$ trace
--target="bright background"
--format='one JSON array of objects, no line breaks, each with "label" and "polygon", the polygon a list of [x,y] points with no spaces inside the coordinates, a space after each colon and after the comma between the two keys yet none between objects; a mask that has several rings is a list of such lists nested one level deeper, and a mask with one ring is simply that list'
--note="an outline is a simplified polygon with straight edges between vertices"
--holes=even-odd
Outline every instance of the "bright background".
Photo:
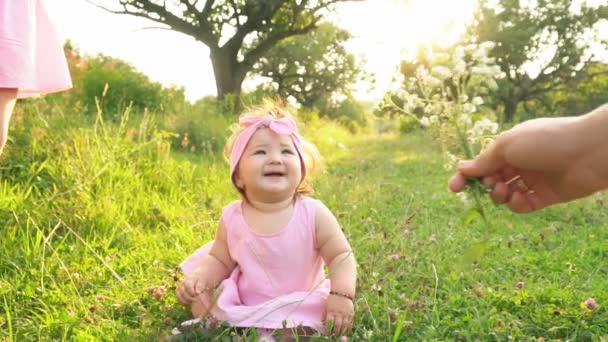
[{"label": "bright background", "polygon": [[[206,95],[215,95],[216,89],[207,47],[188,36],[173,31],[151,28],[159,25],[137,17],[109,13],[84,0],[48,0],[48,9],[56,20],[60,34],[65,38],[69,38],[84,55],[101,53],[130,62],[149,77],[166,85],[185,86],[187,99],[194,100]],[[402,56],[413,50],[420,43],[440,42],[447,43],[454,40],[463,30],[464,23],[471,19],[475,0],[448,1],[444,0],[369,0],[341,4],[336,13],[330,16],[333,21],[353,34],[354,38],[348,45],[349,49],[366,60],[366,70],[376,75],[376,85],[372,90],[368,83],[357,85],[357,98],[361,100],[378,100],[386,90]],[[117,2],[113,0],[96,0],[96,3],[111,5]]]}]

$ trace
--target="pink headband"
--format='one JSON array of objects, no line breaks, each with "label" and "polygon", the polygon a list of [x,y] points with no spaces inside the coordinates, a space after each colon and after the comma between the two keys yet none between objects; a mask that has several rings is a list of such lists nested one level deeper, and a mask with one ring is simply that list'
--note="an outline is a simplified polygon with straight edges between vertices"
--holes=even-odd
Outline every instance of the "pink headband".
[{"label": "pink headband", "polygon": [[235,139],[230,156],[230,174],[232,179],[237,165],[249,141],[256,131],[261,127],[266,127],[278,134],[285,135],[289,135],[300,158],[302,173],[302,179],[304,179],[306,172],[305,164],[302,154],[302,139],[297,131],[296,123],[290,118],[285,117],[281,118],[275,118],[270,115],[251,117],[243,117],[239,119],[239,124],[246,127]]}]

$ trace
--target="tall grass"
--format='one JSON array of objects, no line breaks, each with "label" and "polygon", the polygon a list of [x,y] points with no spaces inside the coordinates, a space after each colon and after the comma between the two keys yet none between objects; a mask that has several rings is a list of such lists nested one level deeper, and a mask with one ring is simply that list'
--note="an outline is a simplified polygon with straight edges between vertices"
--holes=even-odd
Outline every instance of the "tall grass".
[{"label": "tall grass", "polygon": [[[238,196],[228,180],[226,164],[215,149],[205,151],[171,148],[176,131],[158,128],[178,127],[165,118],[143,113],[126,113],[116,120],[108,120],[101,111],[94,117],[39,101],[23,105],[15,123],[10,144],[0,163],[0,340],[15,341],[48,340],[159,340],[169,335],[172,327],[189,318],[188,310],[175,302],[174,289],[181,276],[177,268],[180,261],[213,236],[220,209]],[[526,340],[549,339],[599,341],[608,339],[606,248],[608,215],[603,195],[525,216],[514,215],[496,206],[489,211],[498,229],[490,238],[488,251],[481,260],[468,261],[462,255],[484,235],[484,228],[478,221],[465,226],[466,210],[463,204],[445,190],[447,176],[436,144],[422,133],[410,133],[406,136],[351,134],[329,121],[310,122],[304,130],[324,154],[328,167],[314,182],[317,197],[325,202],[338,218],[353,247],[359,266],[355,328],[351,341],[466,340]],[[201,126],[215,122],[219,130],[226,129],[222,118],[199,122]],[[590,309],[581,304],[589,297],[595,298],[600,308]],[[214,340],[230,339],[230,334],[216,334]]]}]

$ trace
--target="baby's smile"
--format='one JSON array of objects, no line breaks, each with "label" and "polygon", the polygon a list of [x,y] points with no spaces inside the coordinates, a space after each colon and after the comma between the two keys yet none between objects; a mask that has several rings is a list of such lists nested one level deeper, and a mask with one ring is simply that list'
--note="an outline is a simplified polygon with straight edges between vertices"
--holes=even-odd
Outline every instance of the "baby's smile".
[{"label": "baby's smile", "polygon": [[281,177],[285,176],[285,174],[284,172],[276,171],[271,171],[269,172],[264,172],[263,176],[266,177]]}]

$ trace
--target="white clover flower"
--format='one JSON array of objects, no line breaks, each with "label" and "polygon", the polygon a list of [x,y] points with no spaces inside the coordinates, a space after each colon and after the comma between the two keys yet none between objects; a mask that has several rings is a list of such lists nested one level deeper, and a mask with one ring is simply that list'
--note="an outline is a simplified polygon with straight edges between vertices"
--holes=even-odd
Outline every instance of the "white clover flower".
[{"label": "white clover flower", "polygon": [[457,74],[464,74],[466,70],[466,63],[463,61],[465,60],[460,60],[456,62],[454,66],[454,72]]},{"label": "white clover flower", "polygon": [[465,205],[468,206],[471,204],[470,200],[468,196],[465,192],[460,192],[456,194]]},{"label": "white clover flower", "polygon": [[429,73],[426,67],[422,66],[419,66],[416,70],[416,76],[417,78],[422,80],[426,79],[427,76],[428,78]]},{"label": "white clover flower", "polygon": [[473,60],[474,60],[481,64],[487,64],[488,58],[486,53],[487,52],[481,49],[478,49],[473,52],[472,55]]},{"label": "white clover flower", "polygon": [[446,161],[444,165],[443,166],[446,171],[453,171],[458,162],[460,158],[459,158],[455,155],[449,152],[447,152],[445,153],[446,157]]},{"label": "white clover flower", "polygon": [[431,73],[437,77],[441,80],[443,80],[447,79],[452,76],[452,73],[450,69],[444,66],[440,65],[439,65],[432,68]]},{"label": "white clover flower", "polygon": [[423,81],[428,87],[433,88],[438,87],[442,85],[442,81],[439,79],[429,74],[426,77]]},{"label": "white clover flower", "polygon": [[432,124],[431,123],[428,117],[425,116],[420,119],[419,118],[419,123],[424,127],[428,127]]},{"label": "white clover flower", "polygon": [[496,44],[494,42],[490,41],[484,41],[479,45],[480,49],[484,50],[485,51],[489,51],[494,48]]},{"label": "white clover flower", "polygon": [[503,73],[499,66],[498,65],[494,65],[488,68],[492,69],[491,70],[491,76],[494,77],[502,77]]},{"label": "white clover flower", "polygon": [[404,98],[403,109],[406,112],[411,112],[413,111],[420,106],[421,102],[420,98],[415,94],[408,94],[410,93],[406,94]]},{"label": "white clover flower", "polygon": [[475,127],[476,125],[480,131],[489,133],[494,134],[496,133],[498,128],[498,123],[494,122],[487,118],[482,118],[484,119],[479,120],[475,123]]},{"label": "white clover flower", "polygon": [[443,111],[443,106],[441,103],[437,102],[431,102],[424,107],[424,110],[425,114],[432,114],[432,116],[435,116],[441,114]]},{"label": "white clover flower", "polygon": [[466,103],[463,105],[463,109],[464,113],[472,113],[476,112],[477,109],[475,105],[471,103]]},{"label": "white clover flower", "polygon": [[468,114],[470,113],[463,113],[460,115],[460,119],[459,121],[466,127],[470,127],[472,124],[472,120],[470,115]]},{"label": "white clover flower", "polygon": [[478,96],[477,96],[473,98],[472,101],[474,105],[479,106],[483,104],[484,102],[482,98]]},{"label": "white clover flower", "polygon": [[475,122],[472,128],[467,131],[467,140],[472,144],[477,144],[483,147],[490,143],[492,140],[492,136],[495,135],[498,129],[498,124],[492,121],[487,118],[484,118]]}]

